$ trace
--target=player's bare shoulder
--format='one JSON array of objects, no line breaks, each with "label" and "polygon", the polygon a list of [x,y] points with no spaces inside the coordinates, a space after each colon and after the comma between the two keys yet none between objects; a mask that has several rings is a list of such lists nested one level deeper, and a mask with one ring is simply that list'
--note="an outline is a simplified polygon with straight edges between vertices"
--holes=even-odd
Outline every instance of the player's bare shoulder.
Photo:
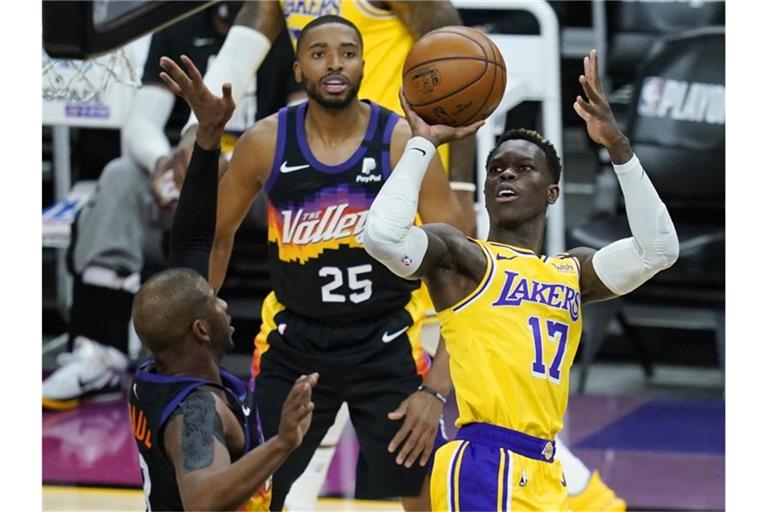
[{"label": "player's bare shoulder", "polygon": [[232,157],[232,165],[239,165],[245,164],[259,179],[263,183],[269,174],[277,144],[278,134],[278,114],[276,113],[258,121],[242,134],[235,147]]},{"label": "player's bare shoulder", "polygon": [[468,238],[458,229],[448,224],[436,223],[422,226],[428,237],[429,243],[425,261],[421,266],[430,268],[422,276],[427,284],[435,307],[439,311],[448,307],[458,302],[476,288],[484,276],[487,266],[486,256],[479,244]]}]

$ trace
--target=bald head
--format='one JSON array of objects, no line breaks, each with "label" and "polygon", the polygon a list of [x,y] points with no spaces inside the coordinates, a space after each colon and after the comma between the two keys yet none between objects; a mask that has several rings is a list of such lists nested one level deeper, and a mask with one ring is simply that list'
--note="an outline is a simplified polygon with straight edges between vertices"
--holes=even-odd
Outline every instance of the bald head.
[{"label": "bald head", "polygon": [[154,276],[141,287],[133,302],[133,316],[135,329],[145,346],[155,355],[180,344],[191,331],[193,322],[199,318],[205,318],[210,307],[210,284],[195,270],[174,268],[164,271]]}]

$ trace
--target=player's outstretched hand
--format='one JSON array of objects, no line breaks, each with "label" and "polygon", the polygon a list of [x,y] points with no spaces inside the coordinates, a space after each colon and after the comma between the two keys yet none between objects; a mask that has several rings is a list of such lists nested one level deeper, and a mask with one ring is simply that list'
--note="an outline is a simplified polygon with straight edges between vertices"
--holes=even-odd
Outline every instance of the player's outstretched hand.
[{"label": "player's outstretched hand", "polygon": [[398,408],[387,415],[390,420],[397,421],[404,418],[403,425],[388,444],[388,452],[393,453],[400,447],[399,452],[395,458],[398,465],[404,464],[408,469],[418,460],[421,466],[425,466],[429,460],[433,450],[436,435],[443,409],[443,403],[431,395],[423,392],[415,392],[402,402]]},{"label": "player's outstretched hand", "polygon": [[485,121],[478,121],[469,126],[455,127],[440,124],[434,125],[430,125],[419,116],[410,106],[401,87],[399,91],[400,100],[406,119],[410,126],[413,136],[420,136],[428,140],[436,147],[449,142],[460,140],[475,134],[479,128],[483,126]]},{"label": "player's outstretched hand", "polygon": [[303,375],[296,380],[283,405],[277,437],[292,449],[297,448],[301,443],[310,425],[314,404],[311,400],[311,390],[317,383],[319,376],[317,372],[310,375]]},{"label": "player's outstretched hand", "polygon": [[593,141],[609,149],[618,145],[629,144],[626,138],[619,128],[601,83],[598,72],[598,62],[597,51],[592,49],[588,56],[584,56],[584,73],[579,76],[579,81],[582,86],[586,99],[579,94],[573,105],[576,112],[585,122],[588,133]]},{"label": "player's outstretched hand", "polygon": [[197,117],[199,124],[197,135],[197,141],[205,149],[212,149],[218,147],[221,135],[235,108],[235,103],[232,97],[231,84],[225,83],[222,87],[222,97],[218,97],[210,91],[203,81],[203,77],[195,65],[186,55],[181,55],[181,61],[186,69],[186,72],[170,58],[161,56],[160,65],[164,71],[160,73],[161,80],[177,95],[183,98]]}]

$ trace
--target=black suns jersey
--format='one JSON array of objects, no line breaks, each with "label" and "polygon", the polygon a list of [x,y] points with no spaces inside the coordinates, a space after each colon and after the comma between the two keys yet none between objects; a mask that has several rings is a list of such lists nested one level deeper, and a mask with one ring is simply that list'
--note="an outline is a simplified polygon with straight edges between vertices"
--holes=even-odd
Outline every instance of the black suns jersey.
[{"label": "black suns jersey", "polygon": [[[137,445],[147,510],[184,510],[176,480],[174,466],[166,454],[163,445],[164,430],[176,410],[190,394],[202,386],[224,389],[230,406],[244,429],[244,454],[264,442],[258,412],[251,409],[251,394],[241,380],[222,368],[220,374],[223,385],[192,377],[163,375],[156,373],[153,368],[154,360],[150,359],[139,365],[129,393],[129,416],[133,435]],[[238,510],[268,510],[270,495],[269,486],[265,485]]]},{"label": "black suns jersey", "polygon": [[268,199],[268,253],[273,288],[278,301],[293,313],[324,324],[339,326],[358,324],[402,308],[409,302],[413,290],[418,289],[419,281],[402,279],[367,254],[360,239],[371,204],[391,172],[390,155],[391,136],[399,117],[394,113],[370,101],[370,119],[362,144],[344,163],[332,166],[323,164],[314,157],[306,139],[305,122],[307,102],[279,110],[277,144],[270,174],[265,186]]}]

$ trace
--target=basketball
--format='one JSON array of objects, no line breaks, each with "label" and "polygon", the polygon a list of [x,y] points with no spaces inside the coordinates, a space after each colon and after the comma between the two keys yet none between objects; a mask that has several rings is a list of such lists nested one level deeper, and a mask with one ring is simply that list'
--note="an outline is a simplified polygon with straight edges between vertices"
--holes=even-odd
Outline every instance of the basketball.
[{"label": "basketball", "polygon": [[504,59],[495,44],[483,32],[463,26],[447,26],[427,33],[417,41],[408,54],[403,67],[403,88],[406,99],[417,114],[430,124],[444,124],[454,126],[465,126],[488,117],[498,105],[504,93],[506,85],[506,69]]}]

